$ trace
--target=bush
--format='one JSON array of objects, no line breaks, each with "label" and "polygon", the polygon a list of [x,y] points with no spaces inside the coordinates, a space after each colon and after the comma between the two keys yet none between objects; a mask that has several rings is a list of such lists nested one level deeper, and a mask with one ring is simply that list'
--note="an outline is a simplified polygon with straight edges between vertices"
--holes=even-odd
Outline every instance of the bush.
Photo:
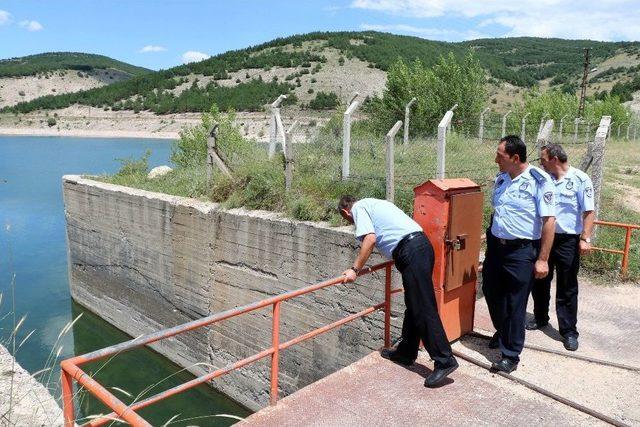
[{"label": "bush", "polygon": [[335,93],[331,92],[328,93],[320,91],[316,95],[314,99],[310,101],[308,105],[310,109],[319,110],[331,110],[337,108],[339,104],[338,96]]},{"label": "bush", "polygon": [[124,177],[146,177],[148,170],[148,160],[151,154],[151,150],[147,149],[145,153],[138,159],[132,158],[134,157],[120,159],[116,159],[121,163],[121,167],[115,176]]},{"label": "bush", "polygon": [[57,123],[55,118],[52,117],[47,120],[47,125],[50,127],[52,127],[56,125]]}]

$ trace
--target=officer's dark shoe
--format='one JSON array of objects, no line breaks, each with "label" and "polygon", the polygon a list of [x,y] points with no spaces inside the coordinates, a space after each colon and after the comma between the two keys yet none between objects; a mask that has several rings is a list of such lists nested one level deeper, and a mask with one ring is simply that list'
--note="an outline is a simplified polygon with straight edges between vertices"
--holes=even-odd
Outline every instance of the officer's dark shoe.
[{"label": "officer's dark shoe", "polygon": [[383,349],[380,353],[382,357],[391,361],[398,364],[406,366],[411,366],[415,360],[400,354],[397,350],[387,349]]},{"label": "officer's dark shoe", "polygon": [[491,349],[497,349],[499,346],[499,335],[497,331],[490,340],[488,344],[488,347]]},{"label": "officer's dark shoe", "polygon": [[455,371],[459,366],[458,362],[454,358],[453,360],[454,364],[448,367],[444,368],[437,368],[425,379],[424,386],[430,388],[439,387],[437,386],[441,385],[448,375]]},{"label": "officer's dark shoe", "polygon": [[527,322],[526,321],[525,328],[528,330],[535,330],[540,329],[545,326],[548,325],[548,321],[543,322],[538,320],[533,319]]},{"label": "officer's dark shoe", "polygon": [[518,362],[512,359],[505,357],[504,356],[501,360],[492,364],[492,370],[495,371],[502,371],[500,372],[510,373],[517,369]]},{"label": "officer's dark shoe", "polygon": [[563,338],[564,349],[571,351],[575,351],[577,350],[579,345],[578,342],[578,338],[574,335],[569,335]]}]

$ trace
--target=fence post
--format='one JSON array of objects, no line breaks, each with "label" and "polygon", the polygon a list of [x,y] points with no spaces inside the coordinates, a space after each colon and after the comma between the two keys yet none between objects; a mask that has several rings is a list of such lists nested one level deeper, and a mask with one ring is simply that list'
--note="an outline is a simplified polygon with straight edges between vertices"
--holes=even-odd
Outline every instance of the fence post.
[{"label": "fence post", "polygon": [[[447,128],[447,131],[451,132],[452,122],[453,121],[449,121]],[[452,105],[454,106],[448,111],[452,111],[453,112],[458,106],[457,102],[456,104]]]},{"label": "fence post", "polygon": [[268,157],[272,158],[275,153],[278,135],[280,133],[282,136],[283,141],[284,139],[284,131],[282,125],[280,114],[280,106],[283,100],[287,99],[287,95],[280,95],[270,106],[271,111],[270,128],[270,136],[268,153]]},{"label": "fence post", "polygon": [[536,146],[538,153],[540,159],[541,157],[541,151],[543,146],[547,144],[552,142],[552,134],[554,123],[554,119],[548,119],[545,123],[540,131],[537,136],[536,142]]},{"label": "fence post", "polygon": [[386,150],[386,161],[387,165],[386,170],[386,201],[394,202],[395,189],[394,186],[394,139],[398,131],[402,125],[402,121],[397,121],[385,136]]},{"label": "fence post", "polygon": [[538,131],[538,135],[541,132],[545,123],[545,119],[550,115],[546,113],[542,116],[540,123]]},{"label": "fence post", "polygon": [[502,125],[501,138],[505,137],[506,135],[506,124],[507,116],[513,111],[509,110],[507,113],[503,115],[502,121]]},{"label": "fence post", "polygon": [[272,321],[272,344],[273,352],[271,355],[271,376],[270,399],[270,405],[273,406],[277,403],[278,397],[278,386],[279,364],[279,337],[280,315],[280,308],[281,302],[279,301],[273,304]]},{"label": "fence post", "polygon": [[616,122],[612,121],[609,126],[608,131],[607,138],[610,139],[611,135],[612,128],[614,123]]},{"label": "fence post", "polygon": [[490,108],[489,106],[482,111],[480,115],[479,128],[479,132],[478,136],[479,140],[479,144],[483,142],[484,134],[484,114],[491,109]]},{"label": "fence post", "polygon": [[634,124],[633,140],[634,142],[636,141],[637,131],[638,125],[636,124]]},{"label": "fence post", "polygon": [[568,116],[566,113],[565,115],[561,117],[559,124],[559,133],[558,131],[559,137],[559,142],[562,138],[563,134],[563,127],[564,119]]},{"label": "fence post", "polygon": [[436,179],[444,179],[445,175],[445,166],[446,138],[447,127],[451,121],[454,111],[450,110],[445,113],[438,126],[437,147],[437,166]]},{"label": "fence post", "polygon": [[592,148],[592,169],[591,176],[593,184],[594,210],[597,218],[599,215],[600,199],[604,173],[605,147],[606,141],[606,137],[611,120],[611,116],[603,116],[595,135]]},{"label": "fence post", "polygon": [[348,179],[350,172],[350,156],[351,134],[351,117],[352,113],[356,110],[360,103],[356,100],[357,94],[352,99],[352,101],[343,116],[343,141],[342,164],[342,180]]},{"label": "fence post", "polygon": [[523,142],[527,142],[525,140],[526,122],[526,118],[532,113],[527,113],[522,117],[521,124],[521,139]]},{"label": "fence post", "polygon": [[290,191],[292,185],[293,171],[294,165],[293,146],[292,148],[293,140],[293,131],[298,124],[298,121],[296,120],[285,133],[284,155],[285,159],[285,191],[288,192]]},{"label": "fence post", "polygon": [[573,142],[576,143],[577,143],[578,135],[578,129],[579,123],[581,119],[578,117],[576,117],[574,121],[574,135]]},{"label": "fence post", "polygon": [[588,121],[587,124],[587,129],[585,142],[588,142],[591,138],[590,139],[591,125],[591,121]]},{"label": "fence post", "polygon": [[620,123],[619,125],[618,123],[617,132],[617,139],[621,138],[620,137],[620,129],[622,125],[622,123]]},{"label": "fence post", "polygon": [[629,140],[630,124],[627,124],[626,138],[627,142]]},{"label": "fence post", "polygon": [[218,124],[214,123],[210,130],[207,131],[207,185],[210,186],[212,182],[213,174],[213,166],[215,162],[218,167],[227,177],[232,178],[232,175],[228,167],[218,153],[217,148],[217,142]]},{"label": "fence post", "polygon": [[73,389],[73,377],[62,368],[61,371],[62,398],[63,408],[63,422],[65,427],[73,427],[75,424],[75,415],[73,397],[74,396]]},{"label": "fence post", "polygon": [[403,138],[403,144],[407,145],[409,138],[409,131],[410,109],[413,104],[414,104],[417,99],[414,96],[405,107],[404,133]]}]

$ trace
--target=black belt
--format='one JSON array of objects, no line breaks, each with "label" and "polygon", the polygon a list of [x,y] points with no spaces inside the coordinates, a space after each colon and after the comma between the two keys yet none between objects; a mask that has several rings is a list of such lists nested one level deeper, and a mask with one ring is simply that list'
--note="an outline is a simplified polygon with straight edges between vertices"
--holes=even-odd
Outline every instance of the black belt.
[{"label": "black belt", "polygon": [[396,260],[396,255],[402,246],[411,240],[415,238],[420,236],[424,236],[424,232],[422,231],[417,231],[407,235],[402,238],[395,248],[392,253],[392,258]]},{"label": "black belt", "polygon": [[520,239],[522,238],[515,239],[511,239],[495,238],[498,243],[504,246],[524,246],[533,242],[529,239]]}]

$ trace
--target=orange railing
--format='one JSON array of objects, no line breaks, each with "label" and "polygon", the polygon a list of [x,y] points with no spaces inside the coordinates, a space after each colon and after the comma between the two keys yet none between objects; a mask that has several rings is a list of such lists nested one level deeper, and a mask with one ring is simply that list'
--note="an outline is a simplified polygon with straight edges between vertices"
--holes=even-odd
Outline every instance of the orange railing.
[{"label": "orange railing", "polygon": [[[123,420],[135,426],[149,426],[150,424],[135,412],[140,409],[257,361],[271,355],[270,404],[275,405],[278,399],[279,352],[301,342],[333,329],[346,323],[381,309],[384,311],[384,347],[390,347],[391,295],[403,289],[391,289],[391,275],[392,261],[388,261],[360,271],[359,276],[371,273],[385,268],[385,301],[282,343],[280,341],[280,305],[284,301],[325,288],[343,283],[343,276],[292,291],[257,302],[229,310],[167,329],[139,337],[135,339],[82,355],[61,361],[61,375],[64,421],[65,426],[74,426],[75,418],[73,399],[73,384],[74,380],[111,409],[114,412],[91,421],[86,425],[99,426],[117,419]],[[263,308],[272,305],[272,346],[251,356],[138,402],[128,405],[121,401],[81,369],[81,365],[149,344],[189,331]]]},{"label": "orange railing", "polygon": [[624,247],[622,250],[616,249],[605,248],[597,247],[592,247],[593,250],[597,250],[610,253],[618,254],[622,255],[621,271],[621,275],[625,277],[627,273],[629,261],[629,255],[632,233],[633,229],[640,229],[640,225],[636,225],[630,224],[613,222],[596,220],[593,224],[622,228],[626,230]]}]

